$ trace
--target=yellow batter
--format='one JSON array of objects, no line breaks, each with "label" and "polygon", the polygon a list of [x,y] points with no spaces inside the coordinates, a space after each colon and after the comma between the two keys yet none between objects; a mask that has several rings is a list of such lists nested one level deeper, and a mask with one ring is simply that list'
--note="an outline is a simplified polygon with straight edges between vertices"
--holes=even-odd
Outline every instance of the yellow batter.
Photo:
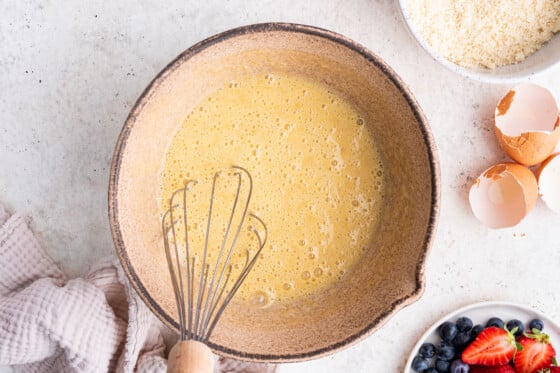
[{"label": "yellow batter", "polygon": [[[206,180],[207,184],[214,172],[236,165],[246,168],[253,175],[254,187],[250,209],[267,224],[269,239],[260,258],[238,293],[244,301],[260,306],[293,300],[324,289],[344,276],[368,249],[378,221],[383,195],[383,167],[368,125],[352,105],[320,83],[309,81],[295,75],[265,74],[230,83],[215,92],[190,113],[169,145],[162,173],[162,211],[168,207],[169,198],[173,191],[183,186],[187,179]],[[189,224],[189,235],[199,245],[191,250],[201,250],[207,211],[194,203],[189,210],[190,216],[203,218]],[[239,254],[233,257],[236,267],[243,266],[245,255]],[[217,245],[211,245],[211,255],[216,256]]]}]

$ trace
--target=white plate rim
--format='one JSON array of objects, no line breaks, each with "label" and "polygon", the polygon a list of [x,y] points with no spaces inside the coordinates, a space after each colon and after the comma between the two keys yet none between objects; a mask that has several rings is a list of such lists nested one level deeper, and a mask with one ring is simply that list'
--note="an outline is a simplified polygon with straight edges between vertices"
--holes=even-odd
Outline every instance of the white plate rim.
[{"label": "white plate rim", "polygon": [[[529,318],[520,320],[526,323],[533,318],[540,318],[545,324],[544,332],[549,335],[552,343],[557,350],[557,354],[560,354],[560,325],[555,321],[541,312],[527,305],[514,302],[504,301],[485,301],[474,303],[457,309],[445,315],[431,325],[422,335],[412,349],[404,367],[404,373],[416,373],[411,368],[412,361],[418,353],[420,346],[436,332],[437,327],[446,321],[454,321],[459,317],[464,316],[471,317],[468,315],[487,309],[490,313],[486,314],[486,319],[495,316],[502,318],[506,323],[509,319],[521,317],[515,315],[523,314]],[[502,317],[500,313],[492,313],[492,309],[499,309],[505,314],[512,316]],[[475,321],[473,316],[473,322],[475,325],[482,322]]]}]

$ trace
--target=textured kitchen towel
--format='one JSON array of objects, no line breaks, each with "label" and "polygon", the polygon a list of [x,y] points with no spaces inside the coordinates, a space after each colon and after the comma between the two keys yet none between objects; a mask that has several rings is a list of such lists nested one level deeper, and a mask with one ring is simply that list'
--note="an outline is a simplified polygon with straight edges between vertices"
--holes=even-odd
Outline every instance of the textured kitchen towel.
[{"label": "textured kitchen towel", "polygon": [[[11,217],[0,204],[0,365],[12,365],[17,372],[165,372],[167,363],[164,357],[165,346],[161,332],[162,325],[142,302],[129,284],[117,260],[110,258],[98,263],[85,278],[67,280],[58,267],[41,247],[22,217],[16,214]],[[228,359],[220,359],[216,370],[230,373],[237,372],[256,373],[275,372],[275,366],[243,363]]]}]

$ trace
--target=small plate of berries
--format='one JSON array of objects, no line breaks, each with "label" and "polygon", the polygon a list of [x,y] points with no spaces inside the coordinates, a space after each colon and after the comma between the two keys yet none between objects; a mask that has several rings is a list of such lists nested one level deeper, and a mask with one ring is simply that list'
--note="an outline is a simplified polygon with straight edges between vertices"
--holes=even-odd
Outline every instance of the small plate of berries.
[{"label": "small plate of berries", "polygon": [[415,346],[406,364],[405,373],[549,373],[560,372],[556,356],[556,346],[560,349],[560,326],[552,320],[539,312],[520,304],[505,302],[483,302],[464,307],[449,314],[437,322],[427,330]]}]

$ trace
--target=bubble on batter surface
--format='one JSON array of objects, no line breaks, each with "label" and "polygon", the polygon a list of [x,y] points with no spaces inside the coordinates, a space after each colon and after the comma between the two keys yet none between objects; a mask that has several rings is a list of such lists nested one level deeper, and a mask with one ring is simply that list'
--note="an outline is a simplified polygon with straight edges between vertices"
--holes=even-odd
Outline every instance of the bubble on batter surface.
[{"label": "bubble on batter surface", "polygon": [[274,298],[272,292],[268,291],[260,290],[251,294],[249,298],[249,304],[254,307],[263,308],[268,306],[273,302]]}]

